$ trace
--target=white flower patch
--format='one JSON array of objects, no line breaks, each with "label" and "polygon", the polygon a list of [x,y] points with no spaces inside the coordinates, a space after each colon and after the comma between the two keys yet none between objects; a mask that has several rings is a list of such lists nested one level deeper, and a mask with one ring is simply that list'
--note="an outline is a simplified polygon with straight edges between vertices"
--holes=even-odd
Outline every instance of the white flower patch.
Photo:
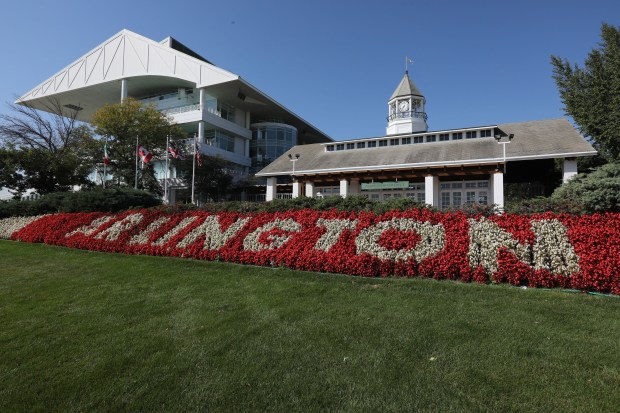
[{"label": "white flower patch", "polygon": [[197,218],[196,216],[192,216],[184,219],[171,230],[158,239],[151,244],[154,246],[162,246],[169,242],[170,240],[188,226],[194,222]]},{"label": "white flower patch", "polygon": [[284,235],[277,235],[273,234],[269,236],[269,243],[263,243],[259,241],[262,234],[267,233],[275,229],[287,232],[299,232],[303,227],[293,219],[280,220],[279,218],[262,226],[246,236],[243,243],[244,247],[244,250],[255,251],[259,251],[269,249],[275,249],[279,248],[287,242],[292,236],[292,234]]},{"label": "white flower patch", "polygon": [[[357,254],[367,253],[383,260],[390,260],[392,261],[401,260],[405,261],[409,258],[413,258],[418,262],[426,258],[438,254],[445,246],[445,230],[442,224],[438,224],[434,225],[429,222],[421,222],[407,218],[394,218],[389,221],[383,221],[362,230],[356,239]],[[421,238],[414,248],[408,249],[392,250],[385,248],[379,244],[379,240],[382,234],[389,229],[400,231],[414,231],[418,233]]]},{"label": "white flower patch", "polygon": [[315,250],[329,251],[338,241],[345,230],[354,230],[357,226],[359,220],[337,219],[327,219],[319,218],[316,223],[316,225],[326,228],[326,232],[319,238],[314,246]]},{"label": "white flower patch", "polygon": [[113,219],[113,216],[104,216],[94,220],[89,224],[81,227],[69,233],[65,234],[65,237],[69,237],[76,234],[80,233],[88,236],[92,234],[97,231],[100,227],[108,222]]},{"label": "white flower patch", "polygon": [[170,221],[170,217],[161,217],[151,223],[145,230],[138,234],[132,237],[128,245],[143,245],[147,244],[149,239],[152,234],[165,224]]},{"label": "white flower patch", "polygon": [[470,225],[469,234],[470,242],[468,254],[467,254],[471,268],[476,269],[481,265],[488,275],[498,271],[498,255],[500,247],[504,247],[509,251],[515,254],[518,259],[527,264],[531,264],[531,249],[529,244],[521,244],[511,234],[500,227],[495,223],[484,218],[479,221],[472,219],[467,219]]},{"label": "white flower patch", "polygon": [[231,225],[230,225],[226,231],[222,231],[218,216],[212,215],[206,218],[203,223],[194,229],[176,245],[179,248],[185,248],[195,242],[201,236],[205,234],[204,249],[215,250],[219,249],[225,245],[227,241],[240,231],[251,218],[236,219],[238,220]]},{"label": "white flower patch", "polygon": [[17,232],[31,223],[47,215],[40,215],[36,216],[29,216],[23,217],[19,216],[6,218],[0,220],[0,239],[10,239],[13,233]]},{"label": "white flower patch", "polygon": [[116,222],[112,225],[106,229],[97,234],[94,238],[99,239],[103,239],[107,241],[116,241],[120,235],[122,233],[132,228],[143,220],[144,216],[140,213],[132,214],[127,216],[121,220]]},{"label": "white flower patch", "polygon": [[536,236],[533,248],[533,263],[536,270],[542,269],[550,271],[553,274],[563,274],[568,276],[580,272],[579,258],[575,252],[573,247],[568,238],[567,233],[567,229],[561,222],[556,219],[550,220],[536,220],[531,222],[532,229]]}]

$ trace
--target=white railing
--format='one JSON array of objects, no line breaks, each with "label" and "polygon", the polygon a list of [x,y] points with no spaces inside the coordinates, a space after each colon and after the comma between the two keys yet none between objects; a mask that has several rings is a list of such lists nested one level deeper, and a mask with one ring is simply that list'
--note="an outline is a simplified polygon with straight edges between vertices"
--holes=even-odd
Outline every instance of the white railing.
[{"label": "white railing", "polygon": [[189,105],[177,107],[166,109],[161,110],[160,112],[166,114],[177,114],[184,113],[192,111],[196,111],[199,110],[200,106],[199,104],[191,104],[193,105]]}]

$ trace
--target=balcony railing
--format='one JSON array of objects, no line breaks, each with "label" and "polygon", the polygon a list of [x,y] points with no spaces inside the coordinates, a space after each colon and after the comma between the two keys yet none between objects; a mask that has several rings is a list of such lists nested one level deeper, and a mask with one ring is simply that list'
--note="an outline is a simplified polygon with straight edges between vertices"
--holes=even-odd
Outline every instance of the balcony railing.
[{"label": "balcony railing", "polygon": [[391,121],[395,119],[402,119],[419,118],[424,119],[425,122],[428,118],[426,113],[424,112],[410,111],[408,112],[397,112],[392,114],[387,117],[387,122]]},{"label": "balcony railing", "polygon": [[161,113],[168,114],[177,114],[184,113],[192,111],[196,111],[199,110],[200,106],[199,104],[192,104],[190,105],[182,106],[166,109],[160,110]]}]

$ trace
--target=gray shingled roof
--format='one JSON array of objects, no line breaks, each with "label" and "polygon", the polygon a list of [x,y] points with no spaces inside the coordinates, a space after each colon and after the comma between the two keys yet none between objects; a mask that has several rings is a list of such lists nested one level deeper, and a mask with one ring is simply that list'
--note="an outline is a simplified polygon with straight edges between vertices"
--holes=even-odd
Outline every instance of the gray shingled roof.
[{"label": "gray shingled roof", "polygon": [[[368,171],[386,169],[409,169],[435,167],[439,166],[488,164],[503,162],[503,147],[492,138],[477,138],[452,141],[345,150],[329,152],[325,151],[325,144],[297,145],[259,172],[256,176],[269,176],[290,174],[292,170],[292,163],[287,154],[300,154],[300,158],[296,161],[296,175],[336,172]],[[506,145],[506,157],[507,161],[588,156],[596,155],[596,151],[575,129],[565,118],[496,125],[506,135],[513,133],[514,137],[511,143]]]},{"label": "gray shingled roof", "polygon": [[422,94],[413,82],[409,77],[407,70],[404,76],[389,100],[399,97],[404,96],[414,95],[422,97],[424,96]]}]

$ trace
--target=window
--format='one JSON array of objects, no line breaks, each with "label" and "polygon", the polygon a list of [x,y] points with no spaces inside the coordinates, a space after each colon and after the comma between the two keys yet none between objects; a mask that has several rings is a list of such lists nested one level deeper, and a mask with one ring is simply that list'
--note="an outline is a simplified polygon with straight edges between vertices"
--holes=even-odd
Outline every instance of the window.
[{"label": "window", "polygon": [[388,141],[386,140],[380,140],[379,142],[379,146],[382,147],[388,146],[387,145]]},{"label": "window", "polygon": [[402,143],[403,145],[407,144],[411,144],[411,138],[409,137],[405,138],[402,138]]},{"label": "window", "polygon": [[466,139],[470,139],[477,138],[477,131],[470,131],[466,132]]},{"label": "window", "polygon": [[452,140],[459,140],[463,138],[463,133],[461,132],[457,132],[459,133],[453,133],[452,136]]},{"label": "window", "polygon": [[355,144],[353,143],[348,143],[347,142],[346,147],[347,150],[354,149]]},{"label": "window", "polygon": [[448,141],[449,139],[449,134],[440,134],[439,137],[439,141]]},{"label": "window", "polygon": [[369,140],[368,145],[369,148],[373,148],[377,146],[377,141],[370,141]]},{"label": "window", "polygon": [[425,139],[421,136],[417,136],[415,137],[414,138],[414,143],[423,143],[423,139]]},{"label": "window", "polygon": [[332,152],[330,151],[334,151],[334,145],[328,145],[326,148],[326,150]]},{"label": "window", "polygon": [[427,137],[426,135],[426,140],[427,144],[429,142],[436,142],[436,135],[429,135]]},{"label": "window", "polygon": [[344,144],[337,144],[336,146],[336,150],[339,151],[344,150]]},{"label": "window", "polygon": [[489,129],[485,130],[481,130],[480,133],[480,137],[491,137],[491,130]]},{"label": "window", "polygon": [[357,145],[357,149],[361,149],[365,148],[365,142],[358,142]]},{"label": "window", "polygon": [[399,145],[399,139],[395,138],[397,139],[390,139],[390,146],[395,146]]},{"label": "window", "polygon": [[441,195],[441,207],[442,209],[446,209],[450,207],[450,193],[448,192],[442,192]]}]

